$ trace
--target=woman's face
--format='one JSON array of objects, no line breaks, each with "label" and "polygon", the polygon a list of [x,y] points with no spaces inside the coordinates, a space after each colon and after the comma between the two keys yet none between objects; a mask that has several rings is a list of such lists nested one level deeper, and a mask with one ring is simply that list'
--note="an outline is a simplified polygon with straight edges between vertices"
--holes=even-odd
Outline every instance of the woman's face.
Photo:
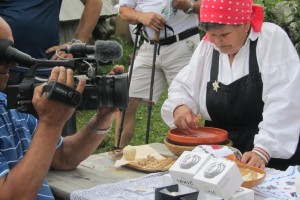
[{"label": "woman's face", "polygon": [[228,54],[236,54],[244,44],[248,35],[248,33],[250,29],[250,24],[248,23],[249,24],[237,25],[230,25],[218,26],[209,30],[206,32],[208,35],[211,42],[219,49],[221,53]]}]

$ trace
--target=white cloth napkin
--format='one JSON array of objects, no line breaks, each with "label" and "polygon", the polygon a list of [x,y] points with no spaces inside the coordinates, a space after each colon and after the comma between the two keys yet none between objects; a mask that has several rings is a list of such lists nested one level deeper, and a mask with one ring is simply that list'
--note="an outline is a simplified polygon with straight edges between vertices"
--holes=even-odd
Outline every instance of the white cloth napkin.
[{"label": "white cloth napkin", "polygon": [[136,148],[136,153],[135,160],[131,161],[126,160],[124,156],[120,159],[116,161],[114,166],[117,167],[131,163],[134,163],[138,161],[136,160],[147,158],[147,156],[152,156],[158,160],[161,160],[166,158],[160,154],[154,149],[150,146],[148,145],[143,145],[139,146],[132,146]]},{"label": "white cloth napkin", "polygon": [[238,154],[242,155],[240,151],[232,147],[231,147],[224,145],[200,145],[196,147],[191,151],[193,152],[208,153],[212,155],[213,157],[220,158],[233,154]]}]

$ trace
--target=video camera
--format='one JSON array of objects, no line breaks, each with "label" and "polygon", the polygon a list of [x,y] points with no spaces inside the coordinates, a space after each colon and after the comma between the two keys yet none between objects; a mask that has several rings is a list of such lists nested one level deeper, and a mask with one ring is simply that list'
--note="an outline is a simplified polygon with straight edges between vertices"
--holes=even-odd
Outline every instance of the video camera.
[{"label": "video camera", "polygon": [[[0,42],[0,61],[2,64],[9,61],[13,61],[17,63],[21,66],[28,66],[29,68],[20,84],[18,85],[7,85],[6,91],[8,102],[8,108],[15,108],[20,112],[35,114],[34,108],[32,104],[33,91],[35,87],[41,84],[42,82],[38,80],[35,74],[37,70],[40,66],[64,66],[73,70],[75,75],[74,80],[75,84],[78,82],[80,77],[84,76],[86,80],[86,85],[82,95],[76,94],[76,90],[71,91],[72,89],[59,83],[55,84],[49,83],[44,87],[44,91],[46,91],[46,86],[53,94],[64,95],[63,98],[57,98],[58,101],[72,106],[72,103],[78,109],[91,110],[96,109],[99,107],[115,107],[121,109],[126,109],[128,105],[128,91],[129,83],[127,74],[113,75],[107,75],[101,76],[97,74],[99,67],[99,63],[106,63],[122,57],[122,48],[117,42],[111,41],[96,41],[95,45],[88,45],[80,43],[71,45],[59,50],[72,54],[74,58],[66,60],[49,60],[35,59],[28,55],[12,47],[11,41],[1,39]],[[89,55],[94,53],[94,57]]]}]

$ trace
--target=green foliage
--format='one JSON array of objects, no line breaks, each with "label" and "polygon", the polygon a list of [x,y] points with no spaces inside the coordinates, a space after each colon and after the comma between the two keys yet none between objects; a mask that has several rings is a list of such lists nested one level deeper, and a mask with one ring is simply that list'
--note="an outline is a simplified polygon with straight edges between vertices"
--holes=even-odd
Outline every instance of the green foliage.
[{"label": "green foliage", "polygon": [[283,28],[287,33],[295,46],[296,50],[300,56],[300,20],[299,22],[300,16],[300,5],[299,1],[288,0],[282,1],[278,0],[274,1],[264,0],[260,0],[255,2],[262,4],[264,7],[265,14],[265,18],[264,21],[269,22],[275,23],[276,24]]},{"label": "green foliage", "polygon": [[136,133],[134,137],[131,142],[132,145],[140,145],[145,143],[147,128],[148,111],[151,115],[150,121],[149,142],[149,143],[158,142],[163,143],[163,140],[166,135],[169,128],[168,127],[163,121],[161,117],[160,110],[163,103],[167,96],[167,88],[166,88],[163,93],[161,97],[157,103],[151,107],[149,107],[146,103],[141,105],[138,110],[137,113],[137,124],[135,132]]}]

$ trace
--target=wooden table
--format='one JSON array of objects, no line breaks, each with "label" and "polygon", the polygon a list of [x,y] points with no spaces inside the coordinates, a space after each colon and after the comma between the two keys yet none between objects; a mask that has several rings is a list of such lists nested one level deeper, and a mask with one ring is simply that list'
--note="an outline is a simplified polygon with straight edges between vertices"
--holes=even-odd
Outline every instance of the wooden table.
[{"label": "wooden table", "polygon": [[[49,184],[56,199],[70,199],[70,194],[74,191],[83,189],[87,189],[101,184],[114,183],[122,180],[136,178],[140,177],[145,175],[145,173],[136,171],[125,167],[114,167],[115,162],[112,158],[108,153],[103,153],[99,154],[95,154],[90,156],[79,165],[76,169],[69,171],[62,171],[50,170],[48,174],[48,178]],[[170,156],[174,156],[167,148],[164,144],[157,143],[149,144],[149,145],[160,153],[164,155]]]}]

